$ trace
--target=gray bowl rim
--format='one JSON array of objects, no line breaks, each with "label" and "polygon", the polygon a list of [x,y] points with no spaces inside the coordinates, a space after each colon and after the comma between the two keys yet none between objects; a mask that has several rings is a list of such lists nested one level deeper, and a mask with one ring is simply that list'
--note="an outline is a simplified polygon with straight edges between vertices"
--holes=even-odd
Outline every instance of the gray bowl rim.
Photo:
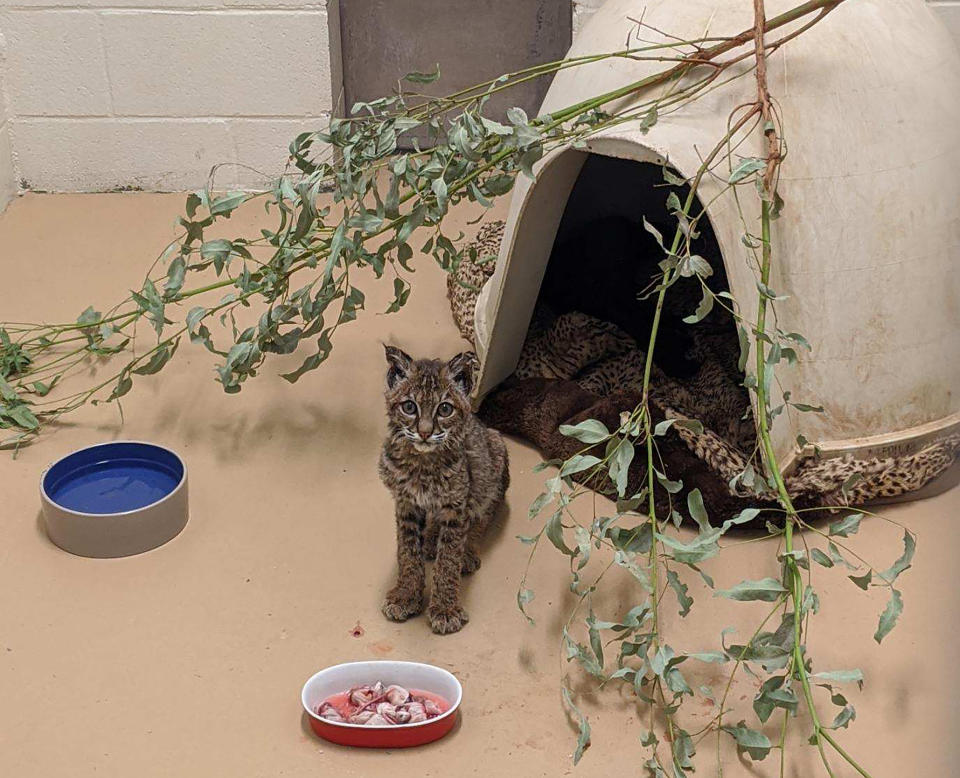
[{"label": "gray bowl rim", "polygon": [[[93,519],[132,516],[142,513],[169,500],[182,490],[187,481],[187,465],[179,453],[168,447],[149,441],[128,439],[106,441],[85,446],[73,450],[47,465],[40,474],[40,487],[41,497],[44,502],[53,506],[58,510],[75,516]],[[171,491],[156,501],[132,510],[112,513],[89,513],[77,511],[64,506],[47,494],[44,483],[48,471],[60,462],[77,453],[114,444],[135,444],[163,450],[175,457],[182,467],[183,473],[181,479]]]}]

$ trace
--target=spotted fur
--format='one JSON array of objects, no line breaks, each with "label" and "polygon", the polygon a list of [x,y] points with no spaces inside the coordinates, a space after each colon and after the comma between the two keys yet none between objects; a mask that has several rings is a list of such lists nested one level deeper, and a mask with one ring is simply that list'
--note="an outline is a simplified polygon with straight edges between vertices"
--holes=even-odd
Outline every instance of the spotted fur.
[{"label": "spotted fur", "polygon": [[[794,474],[785,480],[791,495],[816,496],[823,506],[854,505],[897,497],[918,490],[948,470],[954,463],[960,450],[960,434],[953,434],[925,446],[913,454],[897,457],[858,459],[851,455],[821,459],[811,456],[801,460]],[[855,473],[863,477],[851,485],[844,494],[843,486]]]},{"label": "spotted fur", "polygon": [[424,606],[425,560],[436,559],[428,614],[432,629],[441,634],[459,631],[469,619],[460,602],[460,575],[475,571],[480,565],[477,545],[502,502],[509,482],[507,452],[500,434],[485,427],[472,412],[469,399],[477,360],[472,352],[461,353],[445,364],[438,360],[415,360],[398,348],[387,346],[388,371],[385,395],[389,431],[380,456],[379,475],[394,497],[396,510],[398,578],[381,607],[386,618],[401,622],[421,612]]},{"label": "spotted fur", "polygon": [[577,376],[585,369],[603,360],[636,351],[636,342],[614,324],[603,322],[580,312],[571,312],[553,318],[540,306],[535,314],[535,331],[529,335],[515,373],[518,378],[541,377],[566,380]]},{"label": "spotted fur", "polygon": [[[504,232],[505,225],[504,221],[492,221],[481,227],[476,238],[466,252],[462,262],[447,276],[447,294],[454,320],[464,339],[471,343],[475,342],[474,326],[476,301],[480,290],[494,272],[496,259],[488,259],[498,255]],[[474,252],[478,261],[470,259]]]}]

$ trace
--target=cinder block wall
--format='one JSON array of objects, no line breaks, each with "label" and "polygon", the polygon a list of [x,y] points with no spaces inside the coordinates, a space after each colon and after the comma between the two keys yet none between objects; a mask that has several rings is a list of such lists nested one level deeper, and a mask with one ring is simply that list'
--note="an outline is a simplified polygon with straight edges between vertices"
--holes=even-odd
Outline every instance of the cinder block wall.
[{"label": "cinder block wall", "polygon": [[[171,191],[200,186],[214,163],[242,163],[269,174],[281,169],[287,142],[302,130],[324,124],[332,103],[326,0],[4,0],[0,25],[6,40],[6,91],[15,175],[20,186],[37,190],[92,191],[126,188]],[[254,185],[263,176],[235,167],[218,172],[217,182],[226,187]]]},{"label": "cinder block wall", "polygon": [[[55,191],[96,191],[133,188],[174,192],[202,185],[211,166],[222,162],[249,165],[255,171],[233,165],[217,173],[220,188],[253,186],[281,169],[289,140],[299,132],[322,125],[329,115],[339,66],[335,16],[336,0],[0,0],[0,209],[15,188]],[[927,0],[941,15],[960,42],[960,0]],[[605,0],[573,0],[574,35]]]},{"label": "cinder block wall", "polygon": [[0,33],[0,213],[17,190],[16,178],[13,168],[12,158],[9,135],[10,126],[5,99],[4,81],[5,63],[5,41],[1,30]]}]

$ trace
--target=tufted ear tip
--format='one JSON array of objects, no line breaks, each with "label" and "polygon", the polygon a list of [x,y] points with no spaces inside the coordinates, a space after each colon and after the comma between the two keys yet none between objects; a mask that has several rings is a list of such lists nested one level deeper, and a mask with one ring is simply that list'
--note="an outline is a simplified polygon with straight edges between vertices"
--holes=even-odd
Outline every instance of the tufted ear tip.
[{"label": "tufted ear tip", "polygon": [[474,386],[474,375],[479,366],[479,360],[473,351],[466,351],[456,355],[447,364],[447,371],[454,383],[465,396],[469,396]]},{"label": "tufted ear tip", "polygon": [[413,361],[412,357],[401,349],[395,346],[384,344],[385,353],[386,359],[389,366],[387,374],[387,382],[388,388],[392,388],[398,381],[404,378],[409,374]]}]

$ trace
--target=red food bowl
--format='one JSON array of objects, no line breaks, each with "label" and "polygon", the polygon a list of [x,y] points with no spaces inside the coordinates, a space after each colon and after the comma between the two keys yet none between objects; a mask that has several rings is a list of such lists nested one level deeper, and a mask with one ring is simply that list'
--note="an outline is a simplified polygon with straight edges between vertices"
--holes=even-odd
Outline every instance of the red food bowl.
[{"label": "red food bowl", "polygon": [[[462,687],[458,680],[446,670],[424,663],[382,660],[345,663],[329,667],[313,675],[304,685],[301,697],[311,727],[317,735],[329,741],[343,745],[373,748],[403,748],[421,745],[440,739],[452,729],[456,721],[462,697]],[[450,705],[441,715],[423,722],[386,726],[372,726],[330,721],[317,715],[317,708],[328,698],[358,685],[371,684],[381,680],[385,685],[394,684],[440,696]]]}]

